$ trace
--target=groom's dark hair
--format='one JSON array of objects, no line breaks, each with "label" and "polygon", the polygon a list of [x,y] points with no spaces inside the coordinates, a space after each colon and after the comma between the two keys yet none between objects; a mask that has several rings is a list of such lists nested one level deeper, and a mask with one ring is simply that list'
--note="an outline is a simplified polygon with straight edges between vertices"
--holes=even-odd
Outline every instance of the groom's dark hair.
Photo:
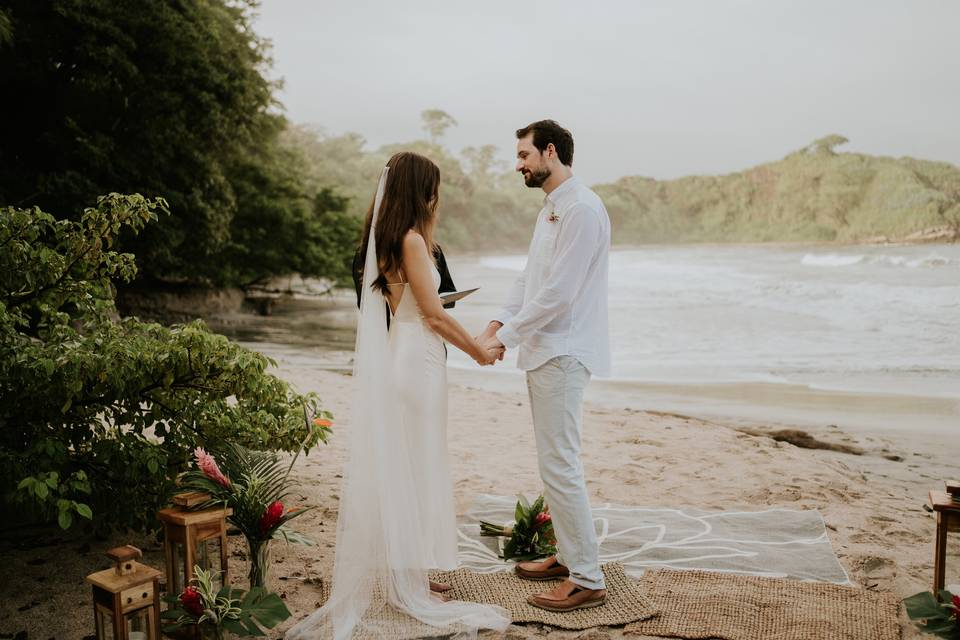
[{"label": "groom's dark hair", "polygon": [[532,143],[541,153],[546,150],[547,146],[552,143],[562,164],[572,168],[574,148],[574,141],[571,133],[553,120],[548,119],[534,122],[516,131],[517,140],[524,138],[532,132],[533,136]]}]

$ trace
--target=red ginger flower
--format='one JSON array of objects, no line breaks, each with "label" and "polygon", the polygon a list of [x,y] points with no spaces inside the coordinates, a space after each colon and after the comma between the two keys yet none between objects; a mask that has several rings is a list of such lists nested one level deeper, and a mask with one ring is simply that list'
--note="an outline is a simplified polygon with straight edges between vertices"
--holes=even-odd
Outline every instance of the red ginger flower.
[{"label": "red ginger flower", "polygon": [[544,511],[536,515],[534,521],[536,529],[542,526],[546,523],[551,521],[551,516],[548,512]]},{"label": "red ginger flower", "polygon": [[952,603],[954,610],[954,616],[957,620],[960,625],[960,595],[952,595]]},{"label": "red ginger flower", "polygon": [[213,456],[209,454],[202,448],[198,447],[194,452],[195,458],[198,466],[207,477],[226,488],[230,488],[230,481],[220,470]]},{"label": "red ginger flower", "polygon": [[180,596],[180,600],[185,610],[192,615],[199,618],[204,612],[204,608],[200,592],[193,586],[187,586]]},{"label": "red ginger flower", "polygon": [[280,520],[284,513],[284,508],[281,501],[275,501],[269,505],[262,516],[259,524],[261,535],[266,535]]}]

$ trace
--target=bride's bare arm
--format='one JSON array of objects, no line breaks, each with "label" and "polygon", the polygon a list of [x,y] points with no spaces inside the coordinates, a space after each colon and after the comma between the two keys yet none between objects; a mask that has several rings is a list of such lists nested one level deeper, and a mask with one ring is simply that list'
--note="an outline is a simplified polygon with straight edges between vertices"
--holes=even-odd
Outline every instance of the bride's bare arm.
[{"label": "bride's bare arm", "polygon": [[483,365],[492,364],[500,354],[487,350],[455,319],[444,310],[435,286],[430,267],[432,263],[423,236],[411,230],[404,237],[402,266],[415,299],[428,326],[445,340],[471,356],[474,360]]}]

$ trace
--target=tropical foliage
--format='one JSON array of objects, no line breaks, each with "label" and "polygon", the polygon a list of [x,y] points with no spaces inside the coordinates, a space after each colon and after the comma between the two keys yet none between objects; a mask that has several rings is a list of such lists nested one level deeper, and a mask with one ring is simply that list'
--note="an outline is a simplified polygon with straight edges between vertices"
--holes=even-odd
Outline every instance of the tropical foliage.
[{"label": "tropical foliage", "polygon": [[270,47],[252,28],[255,0],[192,0],[144,3],[134,0],[49,1],[9,0],[0,14],[0,82],[8,98],[0,127],[0,205],[37,206],[61,218],[73,217],[101,193],[118,192],[163,196],[171,213],[137,235],[124,233],[119,246],[137,255],[141,278],[147,285],[156,280],[237,286],[294,271],[306,276],[343,276],[352,253],[351,242],[341,245],[342,235],[354,236],[358,224],[341,215],[340,201],[306,189],[301,157],[279,141],[286,123],[273,96],[278,83],[268,80]]},{"label": "tropical foliage", "polygon": [[162,627],[165,633],[174,633],[186,627],[194,627],[200,631],[203,637],[224,638],[227,632],[240,636],[265,636],[264,629],[270,629],[291,616],[290,612],[281,598],[276,594],[259,587],[252,587],[247,591],[226,586],[215,592],[213,584],[213,576],[198,566],[194,566],[195,585],[188,585],[181,594],[170,594],[164,597],[169,607],[161,615],[162,620],[170,621]]},{"label": "tropical foliage", "polygon": [[915,621],[918,629],[925,633],[932,634],[942,638],[956,640],[960,639],[960,595],[955,595],[945,589],[939,592],[939,600],[932,592],[922,592],[905,599],[903,602],[910,619]]},{"label": "tropical foliage", "polygon": [[945,238],[960,238],[960,168],[947,163],[836,152],[835,147],[847,141],[841,136],[831,134],[780,160],[724,176],[693,176],[663,181],[640,177],[624,177],[612,183],[595,187],[609,211],[616,242],[785,241],[856,241],[884,237],[894,241],[925,230],[939,230]]},{"label": "tropical foliage", "polygon": [[0,502],[21,518],[56,518],[65,529],[79,516],[103,526],[115,525],[146,529],[154,525],[155,511],[166,504],[178,474],[187,468],[193,449],[209,441],[230,441],[252,449],[295,451],[310,448],[327,437],[324,429],[308,430],[303,419],[304,404],[311,415],[320,414],[316,395],[301,396],[267,370],[270,360],[209,331],[201,321],[167,327],[130,318],[118,319],[114,304],[115,284],[136,276],[134,256],[114,250],[121,233],[136,234],[167,212],[166,201],[111,194],[84,211],[78,221],[60,220],[38,209],[0,208]]}]

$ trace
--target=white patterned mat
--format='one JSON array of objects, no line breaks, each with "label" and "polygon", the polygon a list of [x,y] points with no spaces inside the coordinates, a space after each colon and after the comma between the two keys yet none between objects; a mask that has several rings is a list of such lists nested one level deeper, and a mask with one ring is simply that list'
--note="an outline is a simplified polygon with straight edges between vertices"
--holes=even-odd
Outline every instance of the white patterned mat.
[{"label": "white patterned mat", "polygon": [[[600,562],[621,562],[628,575],[638,579],[648,567],[692,569],[851,584],[832,548],[821,516],[817,510],[772,509],[746,512],[711,512],[690,508],[676,509],[631,507],[606,504],[592,508],[600,546]],[[512,522],[516,498],[481,494],[477,497],[459,524],[459,561],[461,567],[480,572],[510,571],[514,563],[500,559],[497,538],[479,536],[479,520],[506,524]]]}]

